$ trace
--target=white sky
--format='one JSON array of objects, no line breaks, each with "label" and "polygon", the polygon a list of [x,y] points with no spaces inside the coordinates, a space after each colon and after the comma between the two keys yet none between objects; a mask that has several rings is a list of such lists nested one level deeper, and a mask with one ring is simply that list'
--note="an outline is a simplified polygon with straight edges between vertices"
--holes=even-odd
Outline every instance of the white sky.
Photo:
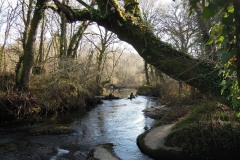
[{"label": "white sky", "polygon": [[[2,26],[0,23],[0,44],[4,43],[3,42],[4,34],[6,25],[3,24]],[[161,4],[166,4],[173,3],[173,0],[156,0]],[[3,4],[7,4],[9,3],[13,5],[14,6],[18,0],[7,0],[5,1],[0,1],[5,3]],[[10,37],[13,36],[15,37],[16,35],[17,34],[13,33],[13,31],[10,33]],[[6,17],[4,16],[1,18],[0,19],[2,19],[3,22]],[[9,43],[11,43],[9,39],[8,42]],[[13,35],[11,35],[12,32]],[[10,39],[12,39],[11,37]]]}]

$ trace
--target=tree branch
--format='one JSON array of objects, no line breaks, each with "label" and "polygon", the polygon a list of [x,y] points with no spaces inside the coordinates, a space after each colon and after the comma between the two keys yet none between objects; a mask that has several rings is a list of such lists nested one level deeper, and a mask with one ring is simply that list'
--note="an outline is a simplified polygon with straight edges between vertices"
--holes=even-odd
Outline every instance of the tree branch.
[{"label": "tree branch", "polygon": [[90,10],[91,9],[93,9],[92,6],[95,2],[93,0],[92,3],[89,5],[83,1],[81,0],[76,0],[85,7]]},{"label": "tree branch", "polygon": [[[57,0],[53,0],[58,9],[57,8],[57,12],[61,12],[64,13],[69,23],[71,23],[77,21],[84,21],[88,20],[92,21],[96,21],[101,19],[101,16],[98,15],[100,15],[99,12],[86,4],[88,8],[91,8],[91,10],[83,9],[72,9],[71,7],[61,3]],[[54,10],[54,9],[52,6],[51,8]]]},{"label": "tree branch", "polygon": [[64,13],[66,17],[69,22],[73,22],[76,21],[75,16],[75,14],[71,7],[68,6],[62,3],[61,3],[57,0],[53,0],[58,9],[57,11],[60,13],[60,12]]}]

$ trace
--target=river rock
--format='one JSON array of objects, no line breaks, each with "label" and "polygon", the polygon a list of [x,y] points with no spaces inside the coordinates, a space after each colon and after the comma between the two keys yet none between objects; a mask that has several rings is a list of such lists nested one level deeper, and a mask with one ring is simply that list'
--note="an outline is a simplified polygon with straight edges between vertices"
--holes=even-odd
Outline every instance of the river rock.
[{"label": "river rock", "polygon": [[186,160],[187,158],[186,154],[183,152],[181,148],[173,147],[169,147],[165,146],[165,139],[171,132],[175,124],[171,124],[169,125],[164,125],[153,128],[138,136],[137,140],[137,144],[142,152],[146,154],[155,159],[172,160]]},{"label": "river rock", "polygon": [[107,144],[103,144],[99,145],[94,148],[89,152],[87,160],[95,160],[93,159],[102,160],[121,160],[120,158],[115,155],[113,148],[113,144],[109,143]]},{"label": "river rock", "polygon": [[143,111],[145,116],[155,119],[161,118],[169,109],[169,108],[165,106],[167,105],[160,105],[162,106],[158,106],[144,109]]}]

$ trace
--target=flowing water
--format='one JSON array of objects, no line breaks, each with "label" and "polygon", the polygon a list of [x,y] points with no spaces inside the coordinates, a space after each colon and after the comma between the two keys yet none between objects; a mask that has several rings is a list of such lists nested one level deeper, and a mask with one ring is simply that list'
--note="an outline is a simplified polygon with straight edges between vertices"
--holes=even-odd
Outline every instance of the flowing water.
[{"label": "flowing water", "polygon": [[[37,160],[58,160],[62,159],[77,160],[85,160],[90,149],[99,144],[110,143],[114,144],[115,153],[123,160],[150,160],[149,157],[141,153],[136,144],[136,137],[151,127],[153,120],[144,116],[142,110],[146,108],[158,105],[158,100],[150,97],[139,96],[131,100],[126,98],[124,99],[108,101],[106,100],[103,104],[99,105],[91,110],[83,116],[79,116],[77,113],[68,115],[64,115],[62,119],[58,120],[57,123],[68,125],[74,129],[73,133],[61,135],[52,135],[30,136],[26,130],[27,127],[22,127],[3,129],[5,128],[0,129],[0,160],[28,160],[32,159]],[[56,126],[56,123],[51,124]]]}]

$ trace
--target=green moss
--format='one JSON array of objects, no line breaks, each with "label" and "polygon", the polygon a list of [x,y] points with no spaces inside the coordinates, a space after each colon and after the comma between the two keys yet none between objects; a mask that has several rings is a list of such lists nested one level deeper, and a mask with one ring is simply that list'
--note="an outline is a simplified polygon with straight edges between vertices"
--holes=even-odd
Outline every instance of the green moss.
[{"label": "green moss", "polygon": [[239,119],[237,119],[232,111],[224,111],[219,107],[217,103],[211,103],[209,104],[203,103],[196,105],[194,109],[185,117],[177,123],[175,127],[173,132],[166,138],[166,146],[172,146],[181,147],[185,151],[194,157],[215,158],[219,156],[230,156],[235,152],[239,151],[240,143],[240,126]]},{"label": "green moss", "polygon": [[[221,104],[214,102],[197,102],[197,103],[185,106],[181,105],[182,104],[177,105],[169,106],[170,108],[154,125],[162,125],[177,122],[174,128],[173,127],[173,132],[169,134],[165,140],[165,145],[171,147],[177,147],[183,149],[183,157],[187,155],[186,159],[187,158],[192,159],[233,159],[233,157],[240,155],[240,120],[236,117],[234,112],[225,106]],[[143,152],[157,159],[169,154],[165,151],[160,149],[158,150],[152,150],[147,147],[144,142],[144,138],[148,131],[138,137],[137,141],[140,148]]]},{"label": "green moss", "polygon": [[203,104],[205,103],[202,103],[195,105],[193,110],[181,120],[179,121],[175,127],[175,129],[180,129],[185,127],[189,127],[187,126],[194,124],[192,123],[200,122],[198,121],[202,120],[203,116],[204,116],[209,113],[210,110],[211,112],[211,107],[208,107],[210,106]]},{"label": "green moss", "polygon": [[175,106],[169,106],[170,108],[161,118],[155,121],[154,125],[156,126],[168,124],[171,124],[178,121],[183,117],[188,114],[191,110],[193,106],[189,105],[190,106],[177,105],[173,105]]},{"label": "green moss", "polygon": [[117,0],[113,0],[113,3],[119,15],[122,19],[122,20],[126,20],[126,19],[121,9],[121,7],[118,2]]}]

